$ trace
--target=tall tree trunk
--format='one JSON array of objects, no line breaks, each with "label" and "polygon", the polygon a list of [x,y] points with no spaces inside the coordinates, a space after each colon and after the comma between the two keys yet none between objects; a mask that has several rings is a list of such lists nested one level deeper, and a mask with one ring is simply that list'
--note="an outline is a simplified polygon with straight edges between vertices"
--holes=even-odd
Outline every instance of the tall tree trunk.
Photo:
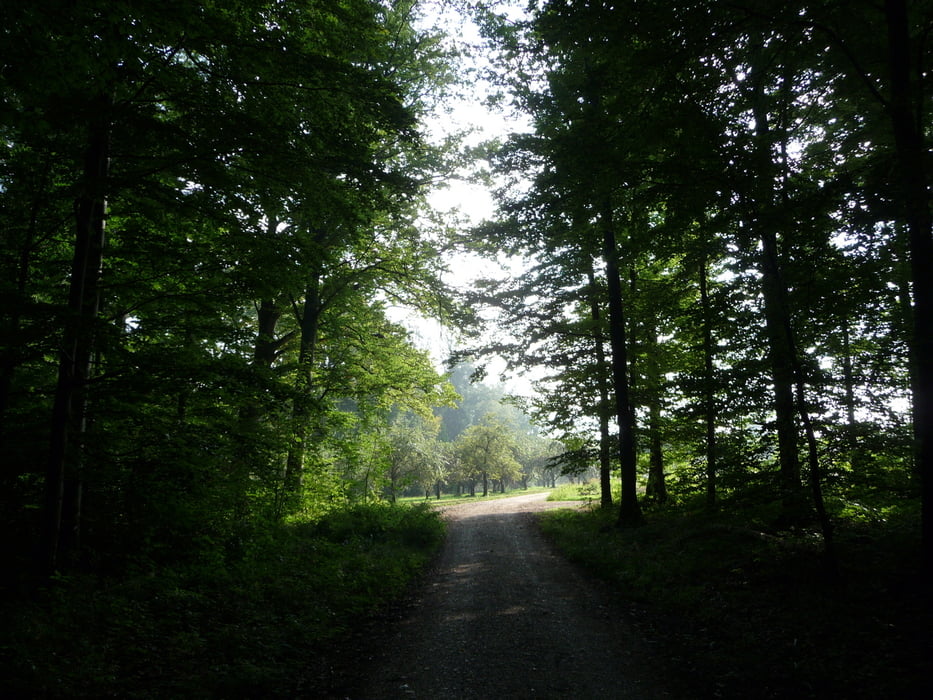
[{"label": "tall tree trunk", "polygon": [[933,240],[928,179],[925,162],[927,155],[923,126],[923,95],[920,89],[920,72],[912,67],[911,52],[914,46],[911,42],[907,0],[885,0],[889,57],[891,94],[888,108],[895,140],[908,233],[914,304],[913,344],[917,365],[916,389],[912,399],[916,442],[917,468],[921,483],[921,518],[922,552],[925,574],[933,577],[933,275],[930,270],[933,259]]},{"label": "tall tree trunk", "polygon": [[703,405],[705,432],[706,477],[706,503],[709,508],[714,508],[717,503],[717,463],[716,426],[717,414],[715,401],[716,381],[714,366],[714,348],[712,330],[712,311],[708,285],[708,270],[705,254],[699,267],[699,285],[702,319],[702,342],[704,361],[703,392]]},{"label": "tall tree trunk", "polygon": [[794,351],[786,332],[789,322],[789,312],[786,301],[787,292],[779,269],[776,235],[769,230],[762,235],[761,267],[766,327],[768,338],[773,383],[776,429],[778,440],[780,483],[786,518],[791,522],[796,521],[801,514],[801,476],[795,415],[794,386]]},{"label": "tall tree trunk", "polygon": [[599,404],[598,408],[599,426],[600,501],[602,507],[612,506],[611,481],[611,448],[609,384],[607,361],[603,336],[603,326],[594,268],[590,258],[588,270],[589,293],[596,361],[596,379],[598,384]]},{"label": "tall tree trunk", "polygon": [[[260,446],[261,432],[268,417],[266,413],[267,409],[259,395],[249,397],[240,407],[236,439],[240,445],[231,465],[231,480],[233,489],[234,517],[242,521],[249,517],[251,507],[249,493],[253,477],[262,461],[269,461],[269,456]],[[257,333],[253,351],[252,365],[257,389],[265,385],[265,375],[270,373],[280,348],[292,334],[276,339],[276,327],[283,313],[282,307],[272,299],[263,299],[257,307]]]},{"label": "tall tree trunk", "polygon": [[847,426],[850,437],[850,447],[854,448],[854,441],[856,426],[856,414],[855,383],[851,349],[851,324],[847,314],[841,322],[842,339],[843,367],[844,401]]},{"label": "tall tree trunk", "polygon": [[[784,512],[782,519],[790,524],[801,518],[805,503],[802,492],[794,393],[794,349],[788,333],[790,326],[790,312],[786,288],[780,268],[777,230],[777,214],[773,191],[776,180],[776,170],[771,150],[772,138],[764,88],[764,74],[754,75],[755,82],[752,108],[755,124],[755,147],[757,186],[755,196],[756,213],[754,222],[760,241],[759,268],[761,274],[766,332],[773,383],[775,418],[779,457],[779,480]],[[763,58],[759,55],[757,63],[764,64]]]},{"label": "tall tree trunk", "polygon": [[293,441],[287,456],[283,487],[285,493],[282,507],[299,502],[302,489],[305,457],[307,453],[311,418],[313,406],[313,371],[316,353],[322,306],[320,273],[316,271],[306,289],[303,310],[299,320],[300,330],[300,346],[298,364],[298,376],[292,410],[293,432]]},{"label": "tall tree trunk", "polygon": [[851,344],[851,323],[847,313],[841,321],[842,345],[844,402],[846,417],[845,442],[850,465],[856,470],[861,469],[861,457],[859,451],[859,432],[856,414],[856,403],[855,374],[853,364]]},{"label": "tall tree trunk", "polygon": [[660,370],[658,359],[658,349],[657,334],[654,322],[649,322],[646,331],[645,374],[645,391],[648,410],[649,469],[645,495],[659,503],[666,503],[667,497],[662,442],[661,417],[662,411],[660,389],[661,385]]},{"label": "tall tree trunk", "polygon": [[806,439],[808,459],[809,479],[811,494],[823,536],[824,546],[824,562],[827,572],[832,579],[838,578],[838,566],[835,548],[833,525],[825,507],[822,486],[822,471],[819,458],[817,442],[814,429],[805,398],[805,385],[802,368],[798,361],[795,365],[796,380],[795,385],[798,408]]},{"label": "tall tree trunk", "polygon": [[[915,410],[913,403],[920,392],[919,378],[919,368],[918,348],[913,341],[915,321],[912,288],[912,275],[909,251],[898,251],[898,257],[893,260],[896,277],[897,290],[896,294],[901,332],[908,338],[907,356],[908,370],[908,388],[912,404],[912,417]],[[911,468],[915,479],[919,480],[919,470],[920,425],[913,420],[913,441],[911,459]],[[907,236],[898,230],[893,235],[903,238]]]},{"label": "tall tree trunk", "polygon": [[100,301],[100,282],[105,234],[106,195],[110,155],[110,98],[100,96],[95,119],[89,129],[88,145],[85,154],[81,192],[75,203],[76,233],[69,288],[69,297],[52,412],[52,421],[45,484],[45,504],[42,538],[42,568],[46,574],[51,574],[76,553],[80,536],[81,521],[83,437],[86,426],[86,389],[91,370],[95,332]]},{"label": "tall tree trunk", "polygon": [[621,503],[618,525],[622,527],[639,526],[643,521],[637,494],[637,467],[635,437],[635,420],[629,394],[628,371],[628,355],[624,308],[618,258],[618,250],[612,206],[607,195],[601,204],[600,225],[603,238],[603,252],[607,277],[610,345],[612,356],[611,364],[614,388],[616,413],[619,429],[619,458],[621,470]]},{"label": "tall tree trunk", "polygon": [[648,433],[649,447],[649,466],[648,479],[646,487],[646,496],[659,503],[667,502],[667,496],[662,443],[662,434],[660,426],[661,416],[661,404],[655,395],[649,399]]},{"label": "tall tree trunk", "polygon": [[[9,404],[15,371],[21,361],[21,349],[19,339],[21,329],[23,302],[17,301],[11,305],[9,321],[4,326],[3,333],[8,340],[9,345],[0,352],[0,450],[1,452],[6,432],[6,414]],[[31,246],[24,242],[21,248],[17,273],[16,295],[18,300],[26,300],[29,272],[29,263]],[[30,223],[30,241],[33,237],[35,222],[35,216]]]},{"label": "tall tree trunk", "polygon": [[42,176],[31,203],[26,235],[20,240],[16,276],[16,296],[10,307],[10,317],[2,331],[6,337],[9,346],[0,351],[0,453],[2,453],[4,439],[6,432],[6,415],[9,405],[15,372],[21,362],[23,349],[20,342],[20,336],[24,304],[27,298],[31,266],[31,256],[38,233],[38,219],[40,211],[45,202],[52,160],[50,155],[45,160]]}]

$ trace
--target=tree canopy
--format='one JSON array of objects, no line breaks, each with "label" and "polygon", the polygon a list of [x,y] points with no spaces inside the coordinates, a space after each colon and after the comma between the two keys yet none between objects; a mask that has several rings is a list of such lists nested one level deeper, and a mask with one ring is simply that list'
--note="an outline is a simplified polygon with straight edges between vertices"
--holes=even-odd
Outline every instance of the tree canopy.
[{"label": "tree canopy", "polygon": [[34,3],[3,7],[3,167],[0,194],[4,230],[0,407],[5,512],[38,505],[44,521],[19,520],[15,527],[43,531],[44,568],[54,570],[120,537],[168,543],[197,533],[222,539],[237,522],[313,510],[342,491],[334,466],[353,424],[366,425],[396,406],[425,414],[449,400],[442,376],[385,311],[391,301],[434,313],[454,306],[441,280],[440,238],[419,217],[427,184],[442,170],[445,154],[422,136],[422,119],[453,78],[452,55],[439,35],[419,24],[417,4],[345,0],[294,4],[249,0],[232,3]]}]

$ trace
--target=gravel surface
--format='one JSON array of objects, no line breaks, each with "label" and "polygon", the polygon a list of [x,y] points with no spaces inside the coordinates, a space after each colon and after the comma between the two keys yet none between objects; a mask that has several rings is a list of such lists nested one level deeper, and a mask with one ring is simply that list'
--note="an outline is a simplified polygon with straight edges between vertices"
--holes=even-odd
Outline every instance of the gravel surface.
[{"label": "gravel surface", "polygon": [[434,566],[406,602],[359,634],[347,649],[340,650],[341,661],[327,667],[329,696],[356,700],[386,698],[673,698],[663,687],[663,664],[654,664],[650,648],[627,621],[627,615],[605,589],[554,553],[533,522],[533,512],[570,505],[545,501],[546,493],[447,506],[448,538]]}]

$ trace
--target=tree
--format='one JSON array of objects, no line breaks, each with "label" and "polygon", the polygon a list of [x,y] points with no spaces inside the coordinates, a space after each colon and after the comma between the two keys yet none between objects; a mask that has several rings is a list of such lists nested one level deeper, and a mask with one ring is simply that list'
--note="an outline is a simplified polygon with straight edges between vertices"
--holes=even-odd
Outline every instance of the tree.
[{"label": "tree", "polygon": [[[882,383],[889,402],[904,389],[904,360],[910,355],[912,396],[922,396],[916,354],[906,352],[904,328],[889,319],[906,317],[906,278],[873,243],[907,231],[903,194],[913,186],[914,213],[928,207],[926,175],[914,166],[909,187],[891,187],[883,172],[916,156],[928,118],[915,100],[926,57],[916,40],[929,26],[929,7],[894,2],[849,13],[836,3],[712,7],[702,3],[575,4],[556,0],[532,5],[524,22],[484,16],[510,100],[532,118],[534,133],[513,136],[493,153],[503,179],[500,222],[478,230],[497,247],[535,255],[536,272],[522,283],[527,293],[510,307],[542,328],[536,348],[560,348],[567,325],[540,323],[556,306],[580,319],[584,291],[579,260],[602,253],[611,332],[616,334],[612,361],[625,357],[626,378],[617,367],[614,391],[619,398],[625,391],[644,431],[655,474],[666,445],[675,454],[684,446],[704,461],[707,502],[761,479],[783,496],[785,523],[819,517],[827,550],[832,550],[832,527],[821,498],[836,429],[836,409],[860,401],[873,423],[893,437],[901,429],[883,400],[870,400]],[[852,329],[863,352],[856,357],[884,374],[884,382],[855,385]],[[597,414],[580,401],[582,428],[595,431]],[[871,23],[891,27],[897,41],[862,31]],[[524,356],[558,362],[567,356],[554,351]],[[592,369],[597,345],[579,346]],[[811,504],[804,504],[803,476],[810,484]],[[892,126],[900,113],[900,152]],[[630,285],[616,284],[613,263]],[[888,248],[905,252],[909,248],[907,239]],[[894,352],[884,371],[883,346]],[[662,424],[672,443],[659,439]],[[891,465],[904,459],[894,448]],[[665,402],[657,401],[663,377]],[[851,290],[841,304],[839,289]],[[911,259],[928,261],[928,251]]]},{"label": "tree", "polygon": [[[428,402],[443,393],[420,383],[421,357],[405,372],[393,364],[385,384],[359,382],[360,374],[330,372],[339,336],[357,329],[352,322],[357,308],[380,312],[386,297],[440,310],[447,306],[435,246],[416,223],[424,185],[443,159],[419,137],[417,119],[451,75],[437,39],[414,25],[417,12],[411,3],[325,2],[300,5],[243,0],[232,3],[195,3],[182,13],[175,3],[136,2],[131,8],[96,2],[67,5],[48,2],[2,7],[3,156],[0,217],[16,233],[2,245],[3,294],[0,298],[0,440],[15,460],[3,475],[4,496],[15,509],[36,503],[45,488],[44,526],[43,530],[43,570],[65,567],[80,551],[77,540],[85,521],[93,522],[96,547],[151,541],[168,553],[176,541],[221,541],[232,522],[280,511],[301,472],[295,449],[291,469],[281,469],[291,446],[325,424],[332,396],[360,396],[348,379],[375,393],[366,400],[407,403],[420,390]],[[408,338],[371,317],[377,332],[393,336],[394,356],[375,348],[370,360],[410,359]],[[40,476],[31,465],[40,442],[49,462]],[[41,398],[55,395],[52,410]],[[328,390],[328,402],[314,404]]]},{"label": "tree", "polygon": [[503,424],[491,416],[486,416],[482,423],[470,426],[458,439],[455,446],[456,455],[464,474],[476,474],[483,484],[483,497],[488,495],[490,478],[499,480],[504,491],[505,483],[518,477],[521,466],[515,458],[515,438]]}]

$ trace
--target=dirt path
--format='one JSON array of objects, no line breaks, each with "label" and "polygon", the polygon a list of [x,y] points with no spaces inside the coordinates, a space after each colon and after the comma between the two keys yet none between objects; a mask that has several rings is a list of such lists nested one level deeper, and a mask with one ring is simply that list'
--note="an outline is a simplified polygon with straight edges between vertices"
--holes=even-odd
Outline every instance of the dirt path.
[{"label": "dirt path", "polygon": [[671,698],[661,687],[649,652],[603,589],[555,554],[534,526],[532,513],[569,504],[545,502],[545,493],[452,506],[444,511],[449,524],[448,538],[435,567],[395,621],[387,621],[383,629],[371,630],[354,668],[345,669],[340,689],[332,687],[333,696],[360,699],[399,698]]}]

